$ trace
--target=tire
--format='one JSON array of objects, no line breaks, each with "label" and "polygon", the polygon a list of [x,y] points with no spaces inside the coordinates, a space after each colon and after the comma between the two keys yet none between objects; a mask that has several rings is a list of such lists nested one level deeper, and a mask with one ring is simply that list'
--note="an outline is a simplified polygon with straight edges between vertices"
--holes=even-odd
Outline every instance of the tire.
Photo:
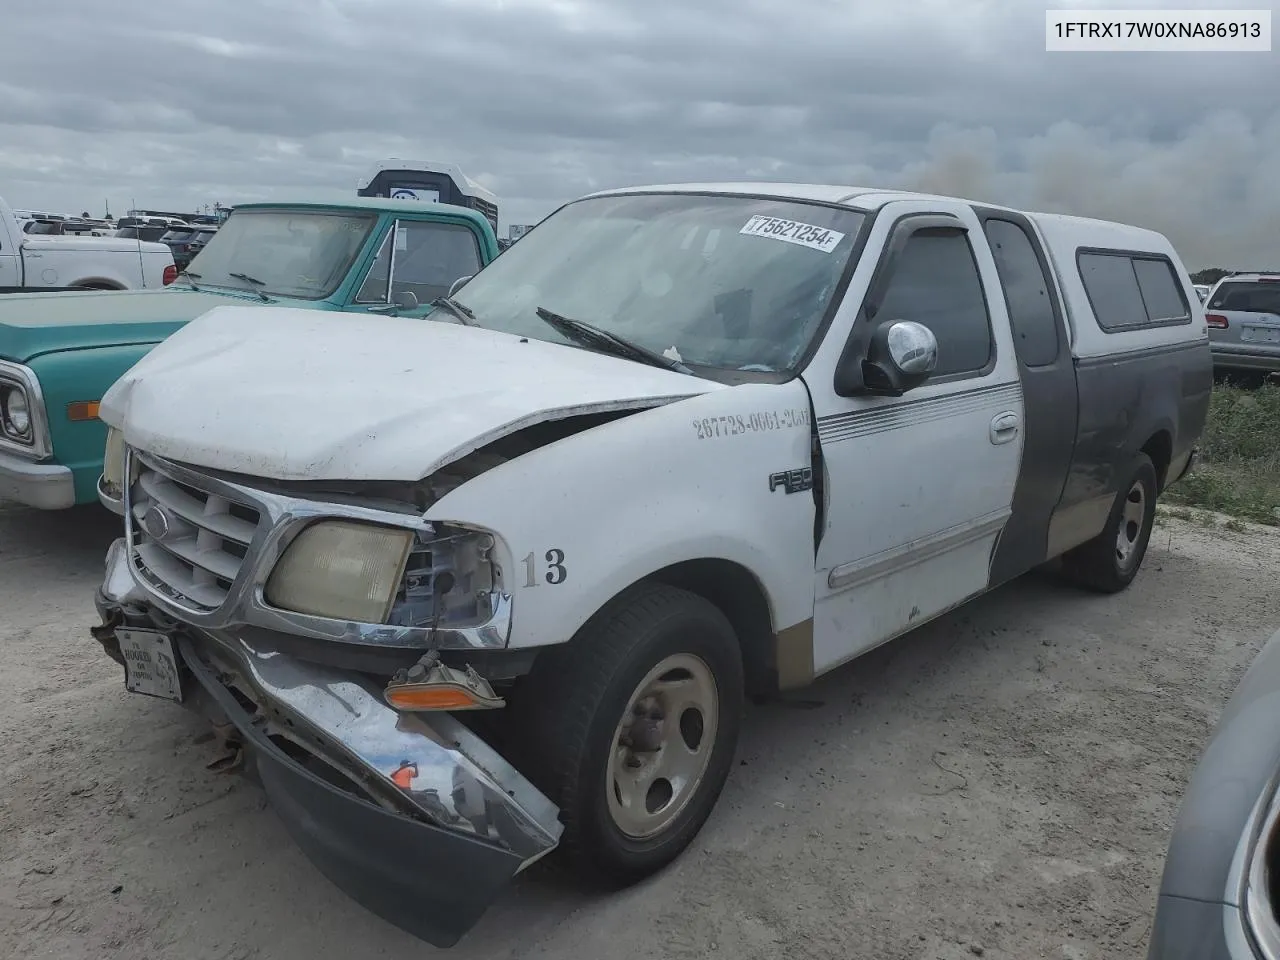
[{"label": "tire", "polygon": [[1116,593],[1125,589],[1134,580],[1145,556],[1153,525],[1158,481],[1153,463],[1147,455],[1140,453],[1132,461],[1102,534],[1063,555],[1063,569],[1068,578],[1089,589],[1103,593]]},{"label": "tire", "polygon": [[[690,844],[710,814],[728,777],[737,743],[744,703],[744,672],[739,643],[731,625],[719,609],[698,595],[670,586],[646,583],[627,590],[587,622],[569,644],[542,652],[512,699],[512,760],[559,808],[564,827],[558,854],[577,875],[595,885],[615,888],[635,883],[671,862]],[[660,691],[647,699],[646,690]]]}]

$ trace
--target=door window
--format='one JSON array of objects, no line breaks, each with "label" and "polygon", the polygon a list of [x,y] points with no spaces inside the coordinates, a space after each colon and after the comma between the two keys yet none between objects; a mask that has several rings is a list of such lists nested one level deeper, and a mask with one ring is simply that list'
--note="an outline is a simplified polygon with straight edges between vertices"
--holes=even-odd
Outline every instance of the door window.
[{"label": "door window", "polygon": [[405,292],[413,292],[419,303],[426,304],[448,293],[449,289],[457,279],[477,273],[481,265],[479,249],[475,236],[470,229],[462,225],[423,221],[409,222],[401,221],[385,239],[357,298],[358,302],[387,302],[387,276],[391,273],[390,300]]},{"label": "door window", "polygon": [[1050,284],[1029,237],[1021,226],[1011,221],[992,219],[987,221],[985,231],[997,266],[1019,354],[1024,364],[1031,367],[1049,365],[1057,359],[1059,348],[1058,323],[1054,311]]},{"label": "door window", "polygon": [[938,361],[933,378],[964,374],[977,375],[987,367],[993,357],[994,345],[986,302],[977,266],[967,236],[955,230],[922,229],[913,234],[904,247],[876,317],[885,322],[904,320],[921,323],[932,331],[938,343]]}]

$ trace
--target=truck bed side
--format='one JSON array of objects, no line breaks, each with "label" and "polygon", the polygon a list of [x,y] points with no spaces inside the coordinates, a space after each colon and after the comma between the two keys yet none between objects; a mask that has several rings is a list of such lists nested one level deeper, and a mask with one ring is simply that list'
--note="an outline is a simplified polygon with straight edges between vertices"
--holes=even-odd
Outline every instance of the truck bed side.
[{"label": "truck bed side", "polygon": [[[1050,528],[1050,556],[1057,555],[1097,535],[1102,529],[1128,466],[1138,452],[1146,452],[1154,463],[1162,490],[1185,472],[1206,421],[1213,374],[1203,308],[1182,262],[1167,239],[1153,231],[1073,217],[1031,214],[1054,265],[1066,309],[1078,384],[1078,423],[1075,449],[1062,496]],[[1159,281],[1159,264],[1166,264],[1174,279],[1172,288],[1182,300],[1179,317],[1157,317],[1144,323],[1123,326],[1111,323],[1129,287],[1109,288],[1106,275],[1124,259],[1141,261],[1141,269]],[[1154,296],[1146,314],[1159,311]],[[1147,304],[1142,297],[1132,303],[1135,310]]]}]

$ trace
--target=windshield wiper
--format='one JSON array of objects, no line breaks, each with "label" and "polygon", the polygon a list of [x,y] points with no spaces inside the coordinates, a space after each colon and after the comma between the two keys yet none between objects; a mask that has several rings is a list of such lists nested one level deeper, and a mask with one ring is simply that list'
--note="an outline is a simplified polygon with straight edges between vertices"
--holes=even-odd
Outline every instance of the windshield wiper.
[{"label": "windshield wiper", "polygon": [[244,273],[236,272],[229,272],[228,276],[241,280],[252,285],[253,289],[252,292],[256,293],[264,302],[271,302],[270,298],[259,288],[266,285],[265,282]]},{"label": "windshield wiper", "polygon": [[455,315],[463,325],[478,325],[472,309],[448,296],[444,296],[431,301],[431,306],[442,306]]},{"label": "windshield wiper", "polygon": [[583,321],[562,316],[539,306],[535,311],[538,317],[564,335],[587,347],[594,347],[612,355],[687,374],[694,374],[691,369],[679,361],[655,352],[618,335]]},{"label": "windshield wiper", "polygon": [[187,278],[192,290],[197,292],[201,292],[195,281],[201,279],[201,274],[191,272],[191,271],[184,270],[179,272],[178,276]]}]

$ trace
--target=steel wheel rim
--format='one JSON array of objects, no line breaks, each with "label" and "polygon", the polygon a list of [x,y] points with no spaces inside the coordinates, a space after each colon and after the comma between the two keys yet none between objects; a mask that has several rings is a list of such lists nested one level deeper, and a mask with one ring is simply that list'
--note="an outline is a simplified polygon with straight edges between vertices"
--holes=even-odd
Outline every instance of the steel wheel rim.
[{"label": "steel wheel rim", "polygon": [[676,654],[660,660],[634,689],[611,740],[605,787],[610,816],[615,826],[627,837],[637,840],[649,839],[670,826],[691,801],[705,777],[718,732],[719,696],[713,673],[704,660],[692,654]]},{"label": "steel wheel rim", "polygon": [[1117,560],[1122,567],[1128,567],[1135,554],[1145,524],[1146,502],[1145,489],[1140,482],[1135,482],[1126,495],[1121,514],[1121,521],[1117,535],[1116,552]]}]

